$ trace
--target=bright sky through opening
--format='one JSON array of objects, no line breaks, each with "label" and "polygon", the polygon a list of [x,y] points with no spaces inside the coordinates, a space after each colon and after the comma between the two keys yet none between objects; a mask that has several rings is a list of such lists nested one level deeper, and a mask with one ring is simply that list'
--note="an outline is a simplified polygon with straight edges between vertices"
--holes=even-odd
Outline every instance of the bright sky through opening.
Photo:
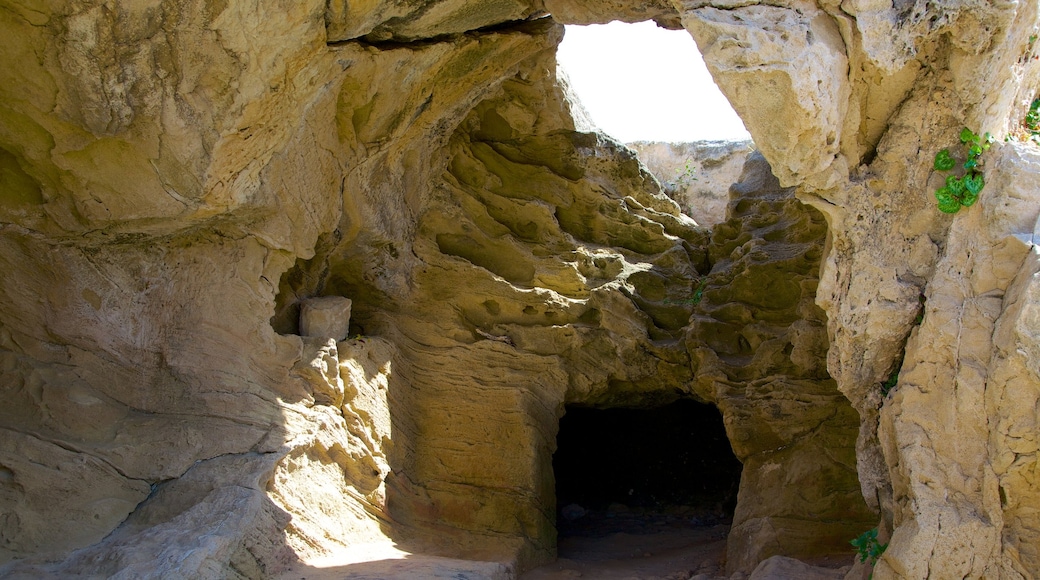
[{"label": "bright sky through opening", "polygon": [[642,141],[679,142],[720,139],[735,140],[751,139],[742,122],[714,83],[693,40],[687,32],[662,29],[651,22],[632,24],[614,22],[604,25],[566,26],[566,34],[557,52],[558,61],[594,122],[605,132],[623,142]]}]

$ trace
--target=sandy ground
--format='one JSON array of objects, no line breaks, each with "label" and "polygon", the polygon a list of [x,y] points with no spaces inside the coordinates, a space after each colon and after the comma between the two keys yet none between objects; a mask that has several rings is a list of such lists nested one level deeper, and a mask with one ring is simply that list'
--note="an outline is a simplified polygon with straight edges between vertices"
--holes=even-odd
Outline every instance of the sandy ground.
[{"label": "sandy ground", "polygon": [[448,558],[408,552],[388,542],[357,545],[327,558],[297,564],[279,576],[279,580],[438,580],[511,580],[514,576],[511,566],[498,562],[485,562]]},{"label": "sandy ground", "polygon": [[619,532],[600,537],[565,537],[558,542],[559,557],[557,561],[533,570],[521,576],[521,580],[551,580],[581,578],[609,580],[686,580],[693,578],[700,580],[718,577],[723,573],[726,534],[729,528],[726,524],[707,527],[695,527],[641,534]]},{"label": "sandy ground", "polygon": [[[594,580],[725,580],[725,555],[728,520],[707,521],[675,514],[634,513],[591,514],[571,522],[561,522],[557,561],[529,571],[520,576],[520,580],[568,580],[578,578]],[[508,580],[515,577],[513,567],[501,562],[487,562],[440,557],[408,552],[389,542],[354,546],[326,559],[298,564],[277,578],[281,580]],[[822,558],[812,564],[832,569],[852,563],[851,551],[849,557]]]},{"label": "sandy ground", "polygon": [[[725,550],[725,536],[729,526],[717,526],[644,534],[614,533],[599,537],[568,537],[559,541],[559,560],[521,575],[521,580],[550,580],[579,578],[610,580],[679,580],[712,578],[721,573],[721,558]],[[510,568],[502,563],[470,561],[403,552],[391,544],[367,544],[324,560],[298,564],[280,576],[280,580],[379,580],[398,579],[505,580],[514,577]]]},{"label": "sandy ground", "polygon": [[559,518],[558,561],[530,571],[519,577],[523,580],[553,580],[575,578],[614,580],[680,580],[713,578],[724,574],[724,559],[729,519],[678,512],[665,513],[630,509],[623,506],[613,506],[609,511],[589,512],[571,521]]}]

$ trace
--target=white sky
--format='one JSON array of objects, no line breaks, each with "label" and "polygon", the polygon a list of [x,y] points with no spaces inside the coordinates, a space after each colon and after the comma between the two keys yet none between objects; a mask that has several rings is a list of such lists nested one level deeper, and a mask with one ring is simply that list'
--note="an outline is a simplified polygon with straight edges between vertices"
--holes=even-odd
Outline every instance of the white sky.
[{"label": "white sky", "polygon": [[659,28],[652,22],[632,24],[613,22],[605,25],[566,26],[566,32],[557,54],[558,62],[570,78],[572,86],[595,123],[605,132],[625,143],[640,140],[677,142],[712,139],[750,139],[749,135],[736,113],[714,83],[691,36],[684,30],[675,31]]}]

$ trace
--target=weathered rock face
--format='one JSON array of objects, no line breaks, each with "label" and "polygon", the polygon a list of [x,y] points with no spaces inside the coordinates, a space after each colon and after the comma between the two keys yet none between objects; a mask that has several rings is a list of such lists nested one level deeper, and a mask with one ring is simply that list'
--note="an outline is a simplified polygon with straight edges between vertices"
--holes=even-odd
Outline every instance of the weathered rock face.
[{"label": "weathered rock face", "polygon": [[[879,435],[886,460],[890,462],[895,499],[893,547],[878,570],[889,576],[919,577],[929,573],[940,576],[1029,577],[1036,569],[1040,533],[1034,519],[1039,497],[1035,474],[1037,451],[1037,403],[1040,399],[1037,365],[1030,364],[1037,327],[1032,317],[1032,287],[1038,266],[1033,238],[1040,196],[1034,184],[1040,165],[1040,150],[1009,144],[992,157],[986,171],[991,180],[979,208],[952,224],[941,259],[926,291],[922,322],[911,332],[898,384],[881,409]],[[950,545],[956,552],[974,557],[936,559],[932,552],[939,541]],[[903,460],[903,455],[929,454],[929,461]],[[944,487],[934,490],[925,481],[944,480]],[[924,436],[932,440],[926,448],[919,443]]]},{"label": "weathered rock face", "polygon": [[[99,576],[258,577],[345,546],[387,538],[435,551],[523,566],[551,558],[554,546],[551,452],[563,404],[650,405],[683,396],[716,402],[729,419],[731,441],[746,466],[730,558],[744,571],[769,554],[802,555],[812,543],[836,541],[880,509],[883,539],[892,537],[875,577],[1032,577],[1040,567],[1035,288],[1036,152],[1029,145],[997,144],[985,157],[988,184],[978,205],[949,218],[934,209],[931,157],[965,125],[1003,137],[1038,90],[1037,3],[793,4],[521,2],[181,2],[4,3],[0,98],[0,527],[0,573],[6,576]],[[552,61],[561,30],[556,22],[652,19],[689,29],[778,179],[826,219],[827,243],[818,217],[767,186],[768,195],[733,200],[732,222],[710,232],[685,218],[628,151],[601,136],[576,131]],[[300,301],[319,295],[353,300],[349,336],[299,337]],[[862,504],[854,493],[849,432],[853,431]],[[879,387],[898,369],[898,382],[886,398]],[[797,484],[806,497],[770,493]]]},{"label": "weathered rock face", "polygon": [[710,227],[725,220],[729,186],[739,180],[746,158],[752,147],[751,141],[702,141],[686,143],[638,142],[627,144],[654,175],[658,178],[667,194],[679,204],[685,214],[689,215],[701,226]]},{"label": "weathered rock face", "polygon": [[[421,198],[413,237],[357,243],[344,237],[284,277],[282,310],[289,312],[296,297],[313,294],[352,295],[355,327],[361,335],[384,337],[399,346],[389,365],[406,384],[389,407],[394,450],[387,493],[390,516],[415,539],[482,558],[521,558],[522,562],[542,561],[554,551],[554,503],[551,467],[557,420],[565,403],[620,404],[672,398],[689,383],[690,369],[679,338],[692,310],[686,301],[705,261],[706,232],[682,214],[630,152],[602,136],[569,130],[566,102],[544,70],[553,65],[548,52],[478,105],[460,124],[436,160],[441,175],[405,184],[405,195]],[[410,254],[413,261],[371,258],[376,252]],[[288,322],[282,330],[289,333],[293,316],[274,317]]]},{"label": "weathered rock face", "polygon": [[760,561],[774,555],[808,557],[846,551],[848,539],[873,526],[877,516],[862,501],[855,466],[855,443],[860,421],[829,375],[825,367],[827,339],[824,313],[813,303],[826,231],[823,215],[796,200],[794,188],[781,188],[761,153],[750,154],[739,182],[732,186],[726,220],[714,228],[708,256],[713,270],[698,284],[699,301],[686,336],[697,381],[697,392],[721,409],[734,452],[744,465],[736,513],[727,546],[727,571],[750,573]]}]

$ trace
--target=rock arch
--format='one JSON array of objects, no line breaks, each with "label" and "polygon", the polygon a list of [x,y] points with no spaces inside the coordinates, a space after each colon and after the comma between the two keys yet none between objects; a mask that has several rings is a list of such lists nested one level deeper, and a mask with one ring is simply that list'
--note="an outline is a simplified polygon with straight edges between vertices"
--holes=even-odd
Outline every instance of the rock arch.
[{"label": "rock arch", "polygon": [[[492,2],[352,3],[329,1],[219,4],[182,2],[11,5],[0,14],[8,38],[0,112],[0,350],[4,406],[0,413],[0,540],[5,573],[264,576],[297,555],[313,556],[379,533],[404,534],[458,554],[530,565],[552,554],[552,526],[543,501],[554,423],[569,393],[644,396],[662,382],[722,397],[734,371],[691,345],[691,279],[712,276],[708,232],[687,222],[626,151],[601,137],[576,132],[550,64],[561,21],[646,20],[687,28],[782,184],[821,213],[829,226],[815,302],[826,312],[828,373],[858,414],[857,469],[863,497],[892,541],[874,574],[885,577],[1028,577],[1039,567],[1034,404],[1037,399],[1032,242],[1037,154],[1026,143],[1001,143],[987,158],[987,189],[978,207],[949,219],[932,207],[930,155],[954,143],[962,125],[1007,135],[1040,85],[1031,33],[1038,23],[1036,3],[972,6],[951,2],[886,5],[798,3],[783,6],[677,3]],[[293,336],[293,302],[314,293],[346,295],[354,301],[353,338]],[[787,357],[798,367],[800,341],[818,331],[795,328]],[[887,398],[878,387],[899,370],[898,382]],[[459,436],[464,428],[483,433],[480,442]]]}]

